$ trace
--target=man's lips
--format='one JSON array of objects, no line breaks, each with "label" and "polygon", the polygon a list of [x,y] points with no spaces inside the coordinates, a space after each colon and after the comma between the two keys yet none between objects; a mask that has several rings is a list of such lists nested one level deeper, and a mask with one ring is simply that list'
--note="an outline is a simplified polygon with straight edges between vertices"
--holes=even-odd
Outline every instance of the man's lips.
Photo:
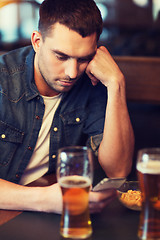
[{"label": "man's lips", "polygon": [[70,80],[72,81],[59,79],[58,82],[63,86],[72,86],[75,82],[75,80]]}]

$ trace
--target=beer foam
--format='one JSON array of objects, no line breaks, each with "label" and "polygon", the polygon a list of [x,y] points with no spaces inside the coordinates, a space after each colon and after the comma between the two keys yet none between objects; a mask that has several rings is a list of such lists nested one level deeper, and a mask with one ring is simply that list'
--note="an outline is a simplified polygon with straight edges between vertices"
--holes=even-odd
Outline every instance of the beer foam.
[{"label": "beer foam", "polygon": [[141,162],[137,163],[137,170],[142,173],[145,174],[160,174],[160,161],[156,161],[155,159],[155,161],[151,160],[145,162]]},{"label": "beer foam", "polygon": [[[82,188],[87,187],[91,185],[91,180],[87,177],[80,176],[74,175],[72,176],[66,176],[59,179],[59,184],[63,187],[67,188],[68,187],[73,188],[71,187],[76,187],[80,188],[78,187]],[[78,184],[77,186],[75,183],[75,182]],[[74,182],[73,184],[71,183]]]}]

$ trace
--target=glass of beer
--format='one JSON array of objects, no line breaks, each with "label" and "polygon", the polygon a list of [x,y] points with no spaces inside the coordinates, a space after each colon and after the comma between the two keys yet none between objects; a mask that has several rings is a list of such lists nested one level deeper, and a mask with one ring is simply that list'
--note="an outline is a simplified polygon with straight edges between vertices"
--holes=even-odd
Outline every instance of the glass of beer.
[{"label": "glass of beer", "polygon": [[148,148],[150,149],[145,149],[139,150],[136,168],[137,168],[138,175],[140,187],[142,194],[142,208],[140,216],[140,220],[138,232],[138,235],[140,239],[152,240],[160,240],[160,148]]},{"label": "glass of beer", "polygon": [[91,186],[93,178],[93,161],[92,157],[93,157],[91,149],[85,147],[77,146],[72,147],[68,147],[59,149],[58,153],[57,170],[57,180],[60,185],[62,191],[63,201],[63,209],[61,218],[60,229],[60,234],[65,238],[79,239],[83,239],[89,237],[92,233],[92,228],[89,211],[89,193]]}]

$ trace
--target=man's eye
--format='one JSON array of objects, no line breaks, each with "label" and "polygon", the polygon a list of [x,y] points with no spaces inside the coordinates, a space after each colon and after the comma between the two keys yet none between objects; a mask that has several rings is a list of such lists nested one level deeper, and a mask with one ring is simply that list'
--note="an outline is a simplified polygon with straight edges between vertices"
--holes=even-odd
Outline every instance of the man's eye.
[{"label": "man's eye", "polygon": [[57,59],[61,61],[65,61],[69,58],[66,56],[65,56],[56,55]]},{"label": "man's eye", "polygon": [[85,63],[89,61],[85,59],[84,59],[78,59],[79,64],[80,63]]},{"label": "man's eye", "polygon": [[81,58],[77,60],[79,61],[77,62],[82,63],[88,63],[93,59],[91,58],[86,58],[88,59],[84,58],[85,59]]}]

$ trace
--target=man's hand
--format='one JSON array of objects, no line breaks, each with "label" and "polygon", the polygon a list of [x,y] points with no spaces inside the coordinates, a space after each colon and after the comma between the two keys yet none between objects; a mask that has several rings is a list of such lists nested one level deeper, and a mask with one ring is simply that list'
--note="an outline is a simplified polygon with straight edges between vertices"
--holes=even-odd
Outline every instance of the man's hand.
[{"label": "man's hand", "polygon": [[[90,213],[97,213],[102,211],[104,207],[117,197],[117,195],[116,190],[104,190],[106,191],[94,192],[90,191],[89,196],[89,207]],[[48,195],[47,193],[45,194],[46,198],[45,202],[43,199],[43,202],[45,206],[46,209],[42,209],[44,210],[42,211],[53,212],[60,214],[62,213],[62,195],[60,187],[58,183],[54,184],[54,185],[47,187],[47,189]]]},{"label": "man's hand", "polygon": [[98,48],[96,53],[94,57],[90,63],[88,65],[86,71],[87,74],[91,80],[92,84],[95,85],[100,81],[107,87],[113,82],[114,83],[123,77],[123,75],[120,70],[118,66],[108,51],[104,46],[102,46]]},{"label": "man's hand", "polygon": [[89,205],[90,213],[98,213],[102,211],[106,205],[107,205],[117,197],[117,193],[115,189],[110,189],[106,190],[97,192],[93,192],[91,191],[89,195]]}]

